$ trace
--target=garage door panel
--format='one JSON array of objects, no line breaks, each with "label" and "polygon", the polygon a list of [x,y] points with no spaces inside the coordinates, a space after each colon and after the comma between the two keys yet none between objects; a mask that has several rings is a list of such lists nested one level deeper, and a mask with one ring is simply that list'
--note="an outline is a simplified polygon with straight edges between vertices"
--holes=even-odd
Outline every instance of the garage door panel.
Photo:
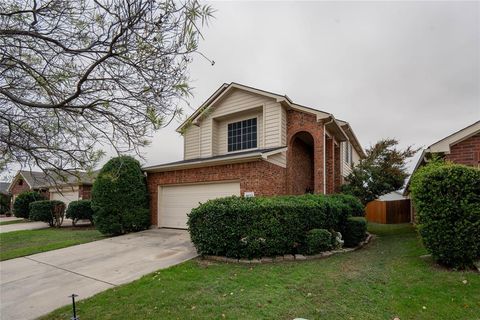
[{"label": "garage door panel", "polygon": [[160,187],[159,200],[159,225],[163,227],[180,228],[186,228],[187,216],[191,209],[197,207],[198,205],[212,199],[234,195],[240,196],[240,186],[239,182],[229,182],[227,183],[216,183],[187,185],[165,186]]},{"label": "garage door panel", "polygon": [[59,192],[52,192],[50,198],[53,200],[58,200],[64,202],[67,207],[70,202],[75,201],[79,199],[78,192],[79,191],[71,191],[69,192],[62,192],[62,194]]}]

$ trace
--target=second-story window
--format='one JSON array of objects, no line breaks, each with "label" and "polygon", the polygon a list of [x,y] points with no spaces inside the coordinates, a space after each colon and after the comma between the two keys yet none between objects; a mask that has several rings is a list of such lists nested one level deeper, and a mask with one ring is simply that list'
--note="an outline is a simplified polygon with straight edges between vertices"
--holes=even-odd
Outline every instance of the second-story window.
[{"label": "second-story window", "polygon": [[228,152],[248,149],[257,148],[257,118],[253,118],[251,119],[245,120],[228,124]]}]

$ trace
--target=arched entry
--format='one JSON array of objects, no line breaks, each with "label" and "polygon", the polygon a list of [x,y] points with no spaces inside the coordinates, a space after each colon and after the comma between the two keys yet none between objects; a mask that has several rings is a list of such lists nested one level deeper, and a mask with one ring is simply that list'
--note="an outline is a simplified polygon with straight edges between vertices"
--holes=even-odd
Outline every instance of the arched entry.
[{"label": "arched entry", "polygon": [[289,144],[289,154],[288,177],[289,175],[288,184],[288,190],[289,194],[297,194],[314,193],[314,139],[312,135],[304,130],[293,135]]}]

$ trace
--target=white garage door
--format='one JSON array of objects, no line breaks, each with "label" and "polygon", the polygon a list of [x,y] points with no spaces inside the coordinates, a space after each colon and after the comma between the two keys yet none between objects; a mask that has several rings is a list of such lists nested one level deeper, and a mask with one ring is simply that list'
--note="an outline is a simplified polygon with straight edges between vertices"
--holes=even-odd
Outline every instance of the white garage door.
[{"label": "white garage door", "polygon": [[79,200],[79,198],[78,191],[63,191],[62,194],[60,192],[56,191],[57,192],[51,192],[50,195],[50,199],[53,200],[58,200],[64,202],[67,208],[69,203],[73,201]]},{"label": "white garage door", "polygon": [[240,196],[240,182],[229,182],[227,183],[214,183],[189,185],[161,186],[159,190],[159,226],[173,228],[187,228],[187,215],[191,210],[199,205],[199,202],[203,203],[208,200],[223,197],[234,195]]}]

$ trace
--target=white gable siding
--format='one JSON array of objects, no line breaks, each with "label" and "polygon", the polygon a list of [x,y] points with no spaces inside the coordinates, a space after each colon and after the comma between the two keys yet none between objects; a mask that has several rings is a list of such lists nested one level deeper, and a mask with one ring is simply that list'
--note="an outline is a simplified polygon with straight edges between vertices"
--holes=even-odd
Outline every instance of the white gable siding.
[{"label": "white gable siding", "polygon": [[257,133],[258,131],[257,144],[257,148],[268,148],[286,145],[286,113],[281,105],[271,98],[240,90],[234,90],[211,105],[211,109],[207,110],[204,117],[198,121],[199,130],[194,129],[195,125],[190,126],[186,131],[184,138],[184,158],[189,159],[199,157],[203,158],[227,153],[227,127],[228,123],[242,120],[254,117],[257,117]]},{"label": "white gable siding", "polygon": [[248,112],[244,113],[231,117],[226,118],[220,121],[214,121],[217,125],[217,134],[213,135],[216,137],[217,144],[217,148],[214,148],[214,155],[223,154],[227,153],[228,151],[227,145],[228,141],[228,137],[227,132],[229,123],[236,122],[253,118],[257,118],[257,148],[264,148],[263,139],[263,113],[261,109],[255,109],[255,111]]},{"label": "white gable siding", "polygon": [[184,134],[184,158],[185,160],[189,159],[198,158],[200,157],[200,129],[199,127],[195,125],[191,125],[186,131]]},{"label": "white gable siding", "polygon": [[279,146],[281,146],[281,136],[282,108],[280,104],[275,102],[271,102],[265,105],[265,141],[264,139],[265,148],[269,148]]},{"label": "white gable siding", "polygon": [[[345,156],[347,144],[348,142],[342,142],[341,144],[342,174],[345,177],[349,175],[352,171],[352,164],[347,163],[345,160]],[[360,161],[360,157],[357,151],[352,147],[351,149],[352,151],[352,160],[353,166],[357,165]]]}]

